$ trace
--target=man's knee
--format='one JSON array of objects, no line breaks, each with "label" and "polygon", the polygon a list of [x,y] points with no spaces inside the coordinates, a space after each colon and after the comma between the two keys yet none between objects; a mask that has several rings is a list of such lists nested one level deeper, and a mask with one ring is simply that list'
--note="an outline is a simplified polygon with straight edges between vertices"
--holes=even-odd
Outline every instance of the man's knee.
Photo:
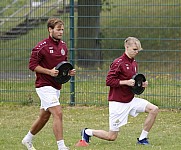
[{"label": "man's knee", "polygon": [[39,118],[41,121],[42,122],[47,122],[49,120],[50,116],[51,115],[40,115]]},{"label": "man's knee", "polygon": [[58,119],[62,120],[62,114],[63,116],[62,111],[54,111],[56,112],[52,113],[54,119]]},{"label": "man's knee", "polygon": [[40,109],[39,120],[41,120],[41,122],[47,122],[49,119],[51,114],[47,111],[41,110]]},{"label": "man's knee", "polygon": [[50,113],[52,114],[54,118],[62,118],[62,111],[60,106],[54,106],[56,107],[49,108]]},{"label": "man's knee", "polygon": [[111,133],[111,135],[109,132],[109,135],[108,138],[109,136],[108,140],[111,141],[115,141],[117,139],[118,133],[116,131],[115,133]]},{"label": "man's knee", "polygon": [[154,115],[154,116],[158,116],[157,115],[159,111],[159,108],[156,106],[155,106],[151,109],[150,113]]},{"label": "man's knee", "polygon": [[146,112],[150,113],[151,114],[156,116],[158,114],[159,110],[158,106],[155,105],[150,103],[150,105],[149,103],[146,107]]},{"label": "man's knee", "polygon": [[55,113],[54,116],[55,117],[62,119],[62,113],[63,112],[59,111]]},{"label": "man's knee", "polygon": [[111,136],[111,138],[110,136],[108,140],[111,141],[115,141],[117,138],[117,136]]},{"label": "man's knee", "polygon": [[159,109],[158,106],[155,106],[153,110],[155,113],[158,113]]}]

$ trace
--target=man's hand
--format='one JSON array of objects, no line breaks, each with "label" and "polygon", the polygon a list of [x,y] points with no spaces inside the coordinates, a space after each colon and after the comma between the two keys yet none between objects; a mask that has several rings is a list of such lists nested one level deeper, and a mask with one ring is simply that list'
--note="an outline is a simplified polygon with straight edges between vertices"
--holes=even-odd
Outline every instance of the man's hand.
[{"label": "man's hand", "polygon": [[145,87],[145,89],[148,85],[148,81],[146,81],[142,83],[142,87]]},{"label": "man's hand", "polygon": [[69,71],[69,75],[71,76],[75,76],[76,72],[76,71],[77,70],[73,69]]},{"label": "man's hand", "polygon": [[58,75],[59,71],[54,68],[50,70],[50,76],[55,77]]},{"label": "man's hand", "polygon": [[133,79],[129,79],[131,80],[127,80],[127,85],[130,86],[134,86],[135,84],[135,80]]}]

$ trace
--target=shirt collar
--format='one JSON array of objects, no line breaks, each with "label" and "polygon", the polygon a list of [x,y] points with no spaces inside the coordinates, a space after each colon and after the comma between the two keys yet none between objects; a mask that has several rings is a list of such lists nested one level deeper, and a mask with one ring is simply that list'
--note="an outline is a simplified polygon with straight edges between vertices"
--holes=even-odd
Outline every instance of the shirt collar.
[{"label": "shirt collar", "polygon": [[49,34],[49,40],[53,43],[57,45],[59,44],[60,40],[58,41],[53,40],[51,36]]},{"label": "shirt collar", "polygon": [[129,58],[126,54],[125,52],[123,55],[125,59],[132,63],[134,60],[134,58]]}]

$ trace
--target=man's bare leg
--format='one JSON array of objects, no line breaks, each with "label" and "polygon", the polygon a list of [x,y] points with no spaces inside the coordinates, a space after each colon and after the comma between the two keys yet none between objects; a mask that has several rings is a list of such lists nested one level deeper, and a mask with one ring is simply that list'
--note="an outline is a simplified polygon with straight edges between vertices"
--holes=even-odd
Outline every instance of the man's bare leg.
[{"label": "man's bare leg", "polygon": [[39,117],[36,119],[31,128],[30,131],[33,135],[37,134],[45,125],[48,121],[50,117],[51,113],[48,111],[43,110],[45,109],[41,109],[40,112]]},{"label": "man's bare leg", "polygon": [[24,138],[23,137],[22,144],[29,150],[29,149],[34,150],[36,150],[33,145],[32,143],[32,139],[35,134],[36,134],[42,129],[49,119],[51,114],[47,111],[46,112],[43,108],[42,110],[41,108],[39,116],[35,121],[32,126],[30,130]]},{"label": "man's bare leg", "polygon": [[155,121],[158,114],[159,109],[158,108],[158,107],[150,103],[146,106],[145,112],[149,113],[148,114],[148,117],[147,115],[146,119],[144,123],[144,126],[140,136],[138,139],[138,143],[141,144],[145,145],[149,144],[148,140],[147,139],[148,134],[152,127]]},{"label": "man's bare leg", "polygon": [[62,110],[60,105],[52,107],[51,107],[48,109],[52,115],[53,117],[53,130],[55,137],[57,141],[58,150],[59,149],[64,149],[68,150],[69,148],[65,146],[64,140],[63,137],[63,117]]},{"label": "man's bare leg", "polygon": [[102,130],[92,130],[93,136],[94,136],[101,139],[111,141],[115,141],[118,135],[118,131],[109,131],[109,132]]},{"label": "man's bare leg", "polygon": [[55,106],[48,109],[52,115],[53,117],[53,130],[56,140],[58,141],[63,139],[63,127],[62,114],[62,110],[60,104],[59,106]]}]

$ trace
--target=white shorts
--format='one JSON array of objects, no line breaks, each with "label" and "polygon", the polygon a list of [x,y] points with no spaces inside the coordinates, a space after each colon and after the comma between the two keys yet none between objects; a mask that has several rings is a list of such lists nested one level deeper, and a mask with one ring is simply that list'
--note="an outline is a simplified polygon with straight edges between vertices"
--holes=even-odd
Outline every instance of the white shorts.
[{"label": "white shorts", "polygon": [[113,101],[109,101],[109,129],[112,131],[119,131],[119,128],[124,125],[127,124],[128,119],[128,115],[135,117],[141,112],[145,112],[145,109],[147,105],[149,102],[147,100],[139,98],[133,98],[131,102],[127,103],[122,103]]},{"label": "white shorts", "polygon": [[51,107],[55,106],[60,105],[59,99],[60,95],[60,90],[58,90],[54,88],[51,86],[43,86],[45,87],[36,88],[36,91],[41,101],[41,104],[40,109],[44,109],[45,111],[50,107]]}]

